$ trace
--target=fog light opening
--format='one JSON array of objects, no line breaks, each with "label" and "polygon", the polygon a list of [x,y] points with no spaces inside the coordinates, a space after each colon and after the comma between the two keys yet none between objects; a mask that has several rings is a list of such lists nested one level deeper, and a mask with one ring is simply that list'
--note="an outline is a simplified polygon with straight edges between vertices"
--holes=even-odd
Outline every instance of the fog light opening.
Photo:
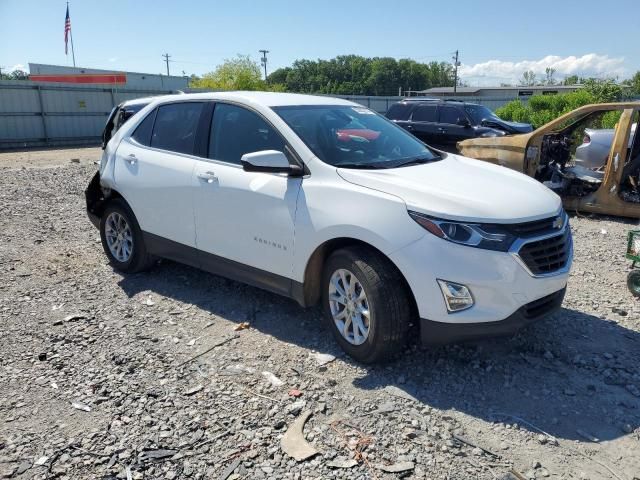
[{"label": "fog light opening", "polygon": [[438,279],[437,282],[442,292],[447,310],[450,313],[458,312],[470,308],[474,305],[474,299],[469,289],[465,285]]}]

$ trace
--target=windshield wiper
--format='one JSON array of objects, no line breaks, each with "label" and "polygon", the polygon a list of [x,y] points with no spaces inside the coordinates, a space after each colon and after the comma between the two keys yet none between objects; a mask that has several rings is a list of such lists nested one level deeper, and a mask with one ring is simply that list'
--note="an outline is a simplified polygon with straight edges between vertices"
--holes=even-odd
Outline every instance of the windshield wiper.
[{"label": "windshield wiper", "polygon": [[365,169],[381,169],[388,168],[388,166],[381,164],[371,164],[351,163],[341,163],[333,165],[337,168],[342,168]]},{"label": "windshield wiper", "polygon": [[443,158],[437,155],[432,156],[434,157],[425,157],[412,159],[398,164],[394,165],[394,167],[402,167],[406,166],[417,165],[431,162],[432,161],[441,160],[439,159]]}]

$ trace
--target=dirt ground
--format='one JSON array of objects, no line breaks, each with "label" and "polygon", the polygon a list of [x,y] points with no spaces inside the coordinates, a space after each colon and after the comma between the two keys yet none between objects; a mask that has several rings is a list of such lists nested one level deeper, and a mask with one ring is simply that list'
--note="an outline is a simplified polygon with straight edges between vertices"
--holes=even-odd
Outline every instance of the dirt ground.
[{"label": "dirt ground", "polygon": [[[563,310],[512,338],[427,349],[411,344],[395,363],[366,367],[353,362],[336,347],[317,309],[302,310],[294,301],[165,260],[149,272],[127,276],[114,272],[103,255],[98,233],[85,216],[83,190],[96,169],[100,149],[0,152],[0,478],[123,479],[313,479],[337,478],[362,479],[640,479],[640,303],[626,290],[626,233],[639,223],[614,218],[571,216],[576,256]],[[281,450],[281,439],[294,420],[307,410],[312,413],[303,430],[307,440],[320,453],[299,463]],[[319,352],[337,357],[322,366],[314,353]],[[236,330],[245,321],[250,328]]]}]

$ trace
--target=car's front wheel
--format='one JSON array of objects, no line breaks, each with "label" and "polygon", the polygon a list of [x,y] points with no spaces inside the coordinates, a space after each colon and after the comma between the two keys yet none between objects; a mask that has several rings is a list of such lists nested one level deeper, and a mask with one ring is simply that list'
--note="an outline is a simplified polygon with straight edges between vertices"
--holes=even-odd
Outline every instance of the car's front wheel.
[{"label": "car's front wheel", "polygon": [[410,297],[403,279],[398,270],[386,258],[372,250],[352,247],[338,250],[329,257],[325,266],[322,283],[323,293],[323,306],[330,328],[341,347],[353,358],[364,363],[372,363],[388,359],[404,346],[412,312]]},{"label": "car's front wheel", "polygon": [[117,269],[126,273],[135,273],[149,268],[155,260],[153,256],[148,253],[143,240],[142,232],[133,213],[127,204],[122,199],[114,199],[106,207],[101,217],[100,226],[100,231],[103,248],[112,265]]}]

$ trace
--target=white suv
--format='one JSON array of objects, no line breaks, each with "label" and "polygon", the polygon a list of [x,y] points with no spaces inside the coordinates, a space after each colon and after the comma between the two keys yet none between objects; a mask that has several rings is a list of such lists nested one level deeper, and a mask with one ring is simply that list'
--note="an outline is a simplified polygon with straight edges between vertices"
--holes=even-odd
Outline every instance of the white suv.
[{"label": "white suv", "polygon": [[572,259],[572,236],[559,197],[535,180],[505,168],[434,150],[375,112],[351,102],[327,97],[261,92],[229,92],[157,97],[125,123],[106,145],[99,170],[86,191],[88,215],[100,230],[104,251],[115,268],[131,273],[150,267],[156,257],[165,257],[296,299],[303,307],[321,302],[330,327],[342,349],[361,362],[374,362],[388,357],[403,347],[412,325],[419,326],[423,342],[442,342],[509,333],[560,308]]}]

